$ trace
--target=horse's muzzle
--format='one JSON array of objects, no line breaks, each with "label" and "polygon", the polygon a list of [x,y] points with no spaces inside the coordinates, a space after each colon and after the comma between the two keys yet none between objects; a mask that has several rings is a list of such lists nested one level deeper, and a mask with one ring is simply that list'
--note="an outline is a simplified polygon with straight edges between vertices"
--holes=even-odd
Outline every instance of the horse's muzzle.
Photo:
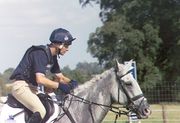
[{"label": "horse's muzzle", "polygon": [[141,102],[136,111],[137,115],[139,119],[145,119],[149,117],[149,115],[151,115],[150,105],[148,103],[146,98],[144,98]]}]

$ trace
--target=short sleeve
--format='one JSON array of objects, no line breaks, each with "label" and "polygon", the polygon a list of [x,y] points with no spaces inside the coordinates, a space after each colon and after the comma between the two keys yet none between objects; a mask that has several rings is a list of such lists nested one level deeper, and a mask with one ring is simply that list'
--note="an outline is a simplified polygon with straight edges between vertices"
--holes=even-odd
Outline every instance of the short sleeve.
[{"label": "short sleeve", "polygon": [[34,72],[37,73],[41,73],[45,74],[46,72],[46,67],[48,63],[48,58],[46,54],[43,50],[38,50],[31,52],[31,53],[33,68]]}]

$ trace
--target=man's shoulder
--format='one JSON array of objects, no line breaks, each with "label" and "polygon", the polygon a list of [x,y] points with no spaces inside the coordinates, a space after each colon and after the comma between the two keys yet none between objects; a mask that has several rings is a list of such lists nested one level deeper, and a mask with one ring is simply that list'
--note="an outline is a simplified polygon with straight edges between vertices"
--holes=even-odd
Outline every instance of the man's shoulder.
[{"label": "man's shoulder", "polygon": [[48,46],[44,45],[33,45],[27,49],[27,52],[30,52],[28,53],[33,52],[42,52],[47,53],[48,49]]},{"label": "man's shoulder", "polygon": [[41,56],[43,53],[43,57],[46,56],[50,64],[52,62],[53,58],[52,56],[49,48],[48,45],[34,45],[30,47],[31,51],[35,53],[33,54],[37,54],[35,55],[39,54]]},{"label": "man's shoulder", "polygon": [[48,47],[45,45],[33,45],[28,49],[40,50],[44,50]]}]

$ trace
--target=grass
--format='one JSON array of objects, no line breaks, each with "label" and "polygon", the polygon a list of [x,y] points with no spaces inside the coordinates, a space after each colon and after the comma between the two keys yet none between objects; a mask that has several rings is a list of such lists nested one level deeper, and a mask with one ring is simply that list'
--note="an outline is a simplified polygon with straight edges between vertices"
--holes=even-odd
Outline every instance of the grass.
[{"label": "grass", "polygon": [[[150,105],[152,112],[152,113],[148,119],[139,120],[142,122],[140,123],[164,123],[163,116],[162,107],[163,105],[165,110],[164,113],[166,117],[166,121],[168,121],[165,123],[180,123],[180,104],[160,104],[162,105],[158,104],[160,105]],[[115,118],[115,114],[114,114],[111,112],[109,112],[103,121],[103,123],[114,123]],[[128,117],[126,116],[122,116],[117,119],[117,123],[128,123]],[[135,122],[135,121],[132,123],[138,123],[137,121]]]}]

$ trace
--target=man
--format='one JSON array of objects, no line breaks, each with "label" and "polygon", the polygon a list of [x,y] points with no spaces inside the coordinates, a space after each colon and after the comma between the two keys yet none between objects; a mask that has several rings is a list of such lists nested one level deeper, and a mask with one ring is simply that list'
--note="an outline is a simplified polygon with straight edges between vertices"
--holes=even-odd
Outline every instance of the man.
[{"label": "man", "polygon": [[[37,90],[34,90],[34,87],[37,87],[38,85],[42,85],[47,88],[54,89],[60,89],[66,93],[70,93],[70,90],[76,87],[77,86],[77,82],[68,78],[61,73],[60,68],[57,61],[57,57],[60,55],[64,55],[69,49],[69,47],[75,39],[76,38],[73,38],[69,31],[66,30],[62,28],[58,28],[53,31],[50,37],[50,39],[51,43],[47,45],[33,46],[28,49],[17,67],[14,71],[10,78],[10,79],[14,81],[12,85],[12,95],[20,102],[30,110],[34,113],[30,119],[29,119],[28,123],[40,123],[41,121],[45,116],[46,112],[45,108],[36,94],[37,94]],[[54,81],[47,78],[45,74],[49,71],[55,74],[58,81]]]}]

